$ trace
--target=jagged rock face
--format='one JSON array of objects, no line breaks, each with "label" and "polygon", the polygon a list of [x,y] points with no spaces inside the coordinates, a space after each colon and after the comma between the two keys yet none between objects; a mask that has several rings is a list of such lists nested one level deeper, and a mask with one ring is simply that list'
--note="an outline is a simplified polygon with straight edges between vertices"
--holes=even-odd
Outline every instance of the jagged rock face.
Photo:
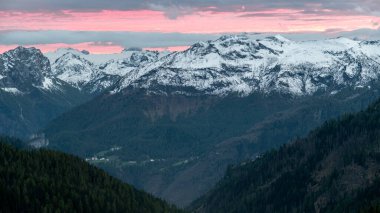
[{"label": "jagged rock face", "polygon": [[129,65],[137,67],[141,65],[141,64],[145,64],[150,63],[156,61],[159,57],[159,53],[156,51],[137,51],[132,53],[130,58],[129,59]]},{"label": "jagged rock face", "polygon": [[155,51],[143,51],[129,50],[125,50],[121,53],[125,55],[125,58],[119,59],[114,59],[107,62],[101,65],[99,68],[108,74],[117,74],[121,76],[122,76],[135,69],[139,67],[158,60],[159,58],[159,52]]},{"label": "jagged rock face", "polygon": [[48,59],[42,54],[40,50],[33,48],[18,47],[5,53],[0,55],[0,88],[16,88],[19,90],[23,90],[31,86],[42,86],[45,80],[45,76],[51,75],[50,63]]},{"label": "jagged rock face", "polygon": [[380,47],[379,42],[363,42],[342,38],[317,41],[310,41],[298,42],[289,40],[281,36],[269,37],[262,39],[253,39],[248,35],[224,36],[214,41],[202,42],[195,44],[185,51],[173,53],[156,61],[139,68],[123,79],[113,92],[118,92],[129,86],[140,88],[145,88],[154,93],[177,93],[190,95],[199,94],[227,95],[233,93],[237,93],[243,96],[256,92],[268,93],[273,92],[278,92],[296,95],[310,95],[320,91],[336,92],[345,87],[362,87],[369,86],[371,82],[377,80],[379,76],[380,60]]},{"label": "jagged rock face", "polygon": [[[103,82],[99,79],[106,79],[103,77],[109,76],[106,78],[111,78],[116,79],[110,82],[106,85],[110,86],[122,77],[129,74],[139,67],[155,61],[157,60],[159,55],[158,52],[148,51],[125,50],[120,54],[125,56],[119,59],[113,59],[101,64],[99,67],[100,71],[105,75],[99,78],[98,82]],[[103,83],[102,84],[106,83],[107,81]]]}]

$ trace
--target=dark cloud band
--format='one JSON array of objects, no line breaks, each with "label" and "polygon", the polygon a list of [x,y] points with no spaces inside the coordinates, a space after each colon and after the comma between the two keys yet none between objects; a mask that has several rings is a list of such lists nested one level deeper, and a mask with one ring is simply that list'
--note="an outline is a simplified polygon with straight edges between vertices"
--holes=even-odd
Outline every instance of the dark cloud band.
[{"label": "dark cloud band", "polygon": [[[0,45],[26,45],[49,44],[63,43],[68,44],[75,44],[89,42],[100,45],[113,44],[125,47],[140,47],[138,48],[157,47],[188,46],[200,41],[212,40],[222,36],[219,34],[193,34],[171,33],[155,33],[133,32],[111,32],[79,31],[0,31]],[[342,31],[338,29],[333,29],[318,33],[292,33],[284,34],[287,38],[295,40],[308,40],[342,36],[351,38],[355,38],[369,40],[380,40],[380,29],[376,30],[366,29],[361,29],[353,31]],[[276,32],[267,32],[269,33],[256,34],[258,38],[276,34]]]},{"label": "dark cloud band", "polygon": [[103,43],[110,42],[114,44],[126,47],[157,47],[180,46],[185,46],[193,44],[199,41],[205,40],[214,39],[220,36],[219,34],[192,34],[170,33],[153,33],[131,32],[111,32],[79,31],[0,31],[0,45],[14,45],[12,44],[22,45],[49,44],[60,43],[73,44],[86,42]]},{"label": "dark cloud band", "polygon": [[73,10],[87,11],[102,10],[141,10],[143,9],[164,11],[169,17],[174,18],[179,15],[188,13],[194,11],[204,10],[225,11],[259,11],[273,9],[280,9],[284,8],[293,9],[298,9],[302,10],[306,13],[324,13],[328,10],[341,11],[348,13],[369,14],[380,14],[380,5],[378,0],[293,0],[204,0],[118,0],[93,0],[89,1],[85,0],[0,0],[0,11],[9,10],[40,11]]}]

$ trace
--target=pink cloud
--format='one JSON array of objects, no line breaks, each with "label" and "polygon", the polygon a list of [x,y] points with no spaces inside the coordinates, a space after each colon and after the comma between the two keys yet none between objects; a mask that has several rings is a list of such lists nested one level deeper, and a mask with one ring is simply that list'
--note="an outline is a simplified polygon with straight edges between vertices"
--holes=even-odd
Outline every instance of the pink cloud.
[{"label": "pink cloud", "polygon": [[378,27],[372,23],[380,23],[380,17],[375,16],[355,15],[347,15],[329,10],[322,13],[312,13],[308,14],[301,10],[287,9],[276,9],[257,12],[256,13],[240,11],[236,12],[226,12],[204,11],[192,13],[187,15],[181,16],[176,19],[169,19],[163,12],[150,10],[128,11],[114,11],[106,10],[98,12],[88,12],[62,11],[58,13],[39,12],[31,13],[15,11],[11,12],[0,12],[0,30],[61,30],[84,31],[121,31],[144,32],[162,32],[167,33],[171,32],[190,33],[213,33],[236,32],[296,32],[313,31],[322,32],[329,29],[356,30],[354,29],[365,28],[373,29]]},{"label": "pink cloud", "polygon": [[[248,32],[274,32],[278,33],[299,32],[319,32],[332,33],[332,29],[338,29],[338,31],[350,31],[362,28],[375,29],[379,28],[380,17],[368,15],[361,15],[345,14],[341,11],[337,11],[322,9],[315,11],[308,11],[292,9],[281,9],[263,10],[255,12],[248,12],[243,9],[232,12],[220,12],[210,7],[210,8],[180,16],[175,19],[169,19],[164,12],[151,10],[119,11],[110,10],[82,12],[66,10],[55,12],[33,12],[11,11],[0,11],[0,30],[57,30],[80,31],[119,31],[142,32],[154,32],[169,33],[173,32],[186,33],[225,33]],[[102,43],[84,42],[86,43],[70,44],[58,43],[33,45],[45,52],[51,51],[61,47],[72,47],[78,49],[86,49],[93,53],[109,53],[120,52],[124,47],[110,43]],[[178,46],[172,47],[145,48],[153,50],[166,50],[177,51],[186,49],[188,46]],[[0,45],[0,52],[4,52],[17,46],[18,45]]]}]

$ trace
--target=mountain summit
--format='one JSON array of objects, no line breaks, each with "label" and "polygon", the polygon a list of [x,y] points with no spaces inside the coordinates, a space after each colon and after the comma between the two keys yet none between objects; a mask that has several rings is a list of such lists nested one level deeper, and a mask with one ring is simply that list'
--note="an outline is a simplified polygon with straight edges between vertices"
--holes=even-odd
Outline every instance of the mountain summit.
[{"label": "mountain summit", "polygon": [[49,82],[53,81],[49,76],[51,72],[49,60],[41,53],[41,51],[35,48],[25,48],[20,46],[13,50],[8,51],[0,55],[0,86],[3,91],[11,91],[11,87],[15,91],[24,91],[31,87],[31,86],[42,87],[46,89],[49,87]]}]

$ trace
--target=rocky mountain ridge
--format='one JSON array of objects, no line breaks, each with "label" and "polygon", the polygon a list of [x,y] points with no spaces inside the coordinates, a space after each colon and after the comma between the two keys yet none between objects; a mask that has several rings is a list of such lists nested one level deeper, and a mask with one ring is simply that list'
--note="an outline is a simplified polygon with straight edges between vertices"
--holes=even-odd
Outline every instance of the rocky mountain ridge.
[{"label": "rocky mountain ridge", "polygon": [[245,96],[255,92],[269,93],[278,92],[294,95],[311,95],[320,91],[327,91],[333,94],[345,87],[351,87],[356,88],[369,86],[371,82],[378,80],[380,64],[380,43],[375,41],[359,41],[346,38],[339,38],[315,41],[292,41],[279,35],[262,39],[256,39],[247,34],[223,36],[215,41],[200,42],[195,44],[185,51],[172,53],[154,62],[140,68],[125,77],[113,91],[117,92],[129,87],[145,88],[154,93],[167,93],[170,87],[169,93],[191,94],[207,94],[223,96],[233,93]]},{"label": "rocky mountain ridge", "polygon": [[157,60],[163,54],[156,51],[147,51],[136,49],[128,49],[116,54],[91,54],[87,51],[81,51],[69,48],[65,48],[63,49],[59,49],[54,52],[46,53],[46,55],[49,59],[52,65],[53,75],[62,80],[81,90],[85,90],[91,93],[98,93],[103,91],[114,84],[124,76],[128,75],[131,72],[139,67]]}]

